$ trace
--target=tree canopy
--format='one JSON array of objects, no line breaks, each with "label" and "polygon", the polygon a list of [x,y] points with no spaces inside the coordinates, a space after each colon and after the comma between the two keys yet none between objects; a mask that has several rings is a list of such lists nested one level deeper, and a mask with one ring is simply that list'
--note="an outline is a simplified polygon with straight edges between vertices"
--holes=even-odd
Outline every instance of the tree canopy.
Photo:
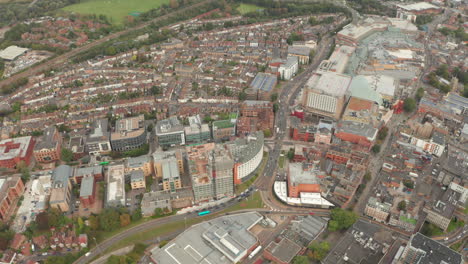
[{"label": "tree canopy", "polygon": [[61,153],[61,157],[62,161],[69,162],[71,162],[73,159],[73,152],[70,150],[66,148],[62,148]]},{"label": "tree canopy", "polygon": [[295,264],[309,264],[309,261],[307,256],[295,256],[293,259],[292,263]]},{"label": "tree canopy", "polygon": [[115,230],[120,227],[120,216],[118,211],[114,208],[105,208],[101,213],[98,218],[99,220],[99,226],[101,230],[107,231],[111,231]]},{"label": "tree canopy", "polygon": [[406,98],[404,101],[403,108],[405,112],[409,113],[413,112],[416,108],[416,103],[415,99],[411,98]]},{"label": "tree canopy", "polygon": [[315,241],[308,247],[310,251],[309,257],[315,260],[320,261],[324,259],[328,253],[330,249],[330,245],[329,243],[325,241],[321,242],[320,243]]},{"label": "tree canopy", "polygon": [[352,211],[344,210],[340,208],[336,208],[331,211],[331,219],[329,222],[328,230],[332,231],[336,231],[346,229],[350,227],[357,221],[358,217],[358,215]]},{"label": "tree canopy", "polygon": [[398,205],[398,210],[403,211],[407,210],[406,209],[406,201],[403,200],[399,202]]}]

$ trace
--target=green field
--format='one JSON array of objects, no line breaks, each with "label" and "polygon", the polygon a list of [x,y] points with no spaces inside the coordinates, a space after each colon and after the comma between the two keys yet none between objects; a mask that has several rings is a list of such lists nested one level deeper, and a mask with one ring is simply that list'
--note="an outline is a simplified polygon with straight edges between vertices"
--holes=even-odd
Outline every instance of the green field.
[{"label": "green field", "polygon": [[147,11],[154,8],[157,8],[163,4],[168,4],[170,0],[84,0],[80,2],[80,3],[64,7],[62,10],[69,12],[73,12],[81,14],[87,14],[106,15],[112,23],[119,24],[123,23],[125,18],[131,14],[135,14]]},{"label": "green field", "polygon": [[241,3],[239,7],[237,9],[241,14],[250,13],[248,12],[253,12],[259,9],[263,9],[261,7],[251,4],[247,4]]}]

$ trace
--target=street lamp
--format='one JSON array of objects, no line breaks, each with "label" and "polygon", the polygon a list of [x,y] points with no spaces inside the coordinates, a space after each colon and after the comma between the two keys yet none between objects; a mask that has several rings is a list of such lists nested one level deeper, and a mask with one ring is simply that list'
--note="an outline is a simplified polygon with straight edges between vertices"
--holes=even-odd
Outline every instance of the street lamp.
[{"label": "street lamp", "polygon": [[98,249],[100,254],[102,254],[102,252],[100,248],[98,243],[97,242],[96,238],[94,236],[93,239],[95,241],[97,249]]}]

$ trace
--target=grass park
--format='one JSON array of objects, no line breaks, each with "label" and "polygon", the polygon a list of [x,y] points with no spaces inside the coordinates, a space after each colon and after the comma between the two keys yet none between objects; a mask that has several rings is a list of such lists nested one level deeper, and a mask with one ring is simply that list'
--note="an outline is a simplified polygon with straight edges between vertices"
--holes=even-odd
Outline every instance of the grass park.
[{"label": "grass park", "polygon": [[115,24],[121,24],[125,21],[125,17],[132,15],[136,15],[139,13],[145,12],[152,9],[157,8],[164,4],[168,4],[170,0],[83,0],[79,3],[75,4],[64,7],[62,10],[69,12],[83,14],[87,14],[104,15],[108,17],[109,21]]},{"label": "grass park", "polygon": [[251,4],[249,4],[241,3],[237,9],[241,14],[245,14],[251,12],[257,11],[258,9],[262,9],[261,7]]}]

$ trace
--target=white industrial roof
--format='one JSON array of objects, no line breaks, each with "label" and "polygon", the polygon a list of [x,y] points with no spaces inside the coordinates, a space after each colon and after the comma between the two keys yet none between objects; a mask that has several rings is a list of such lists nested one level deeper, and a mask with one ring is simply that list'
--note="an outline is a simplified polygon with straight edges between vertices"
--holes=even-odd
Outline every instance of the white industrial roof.
[{"label": "white industrial roof", "polygon": [[13,60],[24,53],[28,50],[27,48],[23,48],[13,45],[12,45],[1,51],[0,52],[0,58],[7,60]]},{"label": "white industrial roof", "polygon": [[401,49],[394,51],[388,50],[388,53],[393,56],[402,59],[412,59],[414,54],[415,53],[411,50],[407,49]]},{"label": "white industrial roof", "polygon": [[420,3],[416,3],[407,5],[396,5],[400,8],[409,11],[419,11],[429,9],[439,9],[439,7],[429,3],[425,2],[418,2]]},{"label": "white industrial roof", "polygon": [[107,203],[124,203],[125,199],[125,190],[124,165],[115,165],[108,168],[107,184],[108,182],[107,197]]},{"label": "white industrial roof", "polygon": [[387,27],[387,23],[383,21],[379,20],[380,21],[373,21],[373,19],[367,19],[364,24],[356,25],[354,24],[350,24],[344,27],[339,33],[340,34],[346,36],[351,37],[355,39],[359,39],[364,36],[368,34],[370,32],[377,29],[383,29]]},{"label": "white industrial roof", "polygon": [[255,212],[244,213],[219,217],[193,226],[186,230],[165,246],[163,248],[155,247],[151,250],[151,258],[155,263],[176,264],[195,263],[202,264],[221,264],[236,263],[247,255],[250,248],[258,242],[257,238],[248,231],[263,218],[259,213]]},{"label": "white industrial roof", "polygon": [[393,27],[403,30],[408,31],[417,31],[418,29],[416,25],[415,25],[410,21],[405,19],[395,18],[388,18],[388,19],[391,23]]},{"label": "white industrial roof", "polygon": [[393,97],[395,93],[396,87],[395,79],[393,77],[385,75],[375,74],[377,75],[367,75],[363,77],[368,81],[369,85],[373,90],[378,92],[379,93],[384,95]]},{"label": "white industrial roof", "polygon": [[356,48],[354,47],[344,45],[342,46],[337,47],[330,57],[329,60],[332,64],[331,68],[330,66],[331,71],[333,71],[339,73],[343,73],[351,55],[355,52]]},{"label": "white industrial roof", "polygon": [[333,72],[325,72],[321,73],[317,73],[313,74],[311,78],[307,82],[306,86],[312,89],[322,91],[325,93],[334,96],[344,96],[348,89],[351,81],[351,77],[346,75],[340,74]]}]

